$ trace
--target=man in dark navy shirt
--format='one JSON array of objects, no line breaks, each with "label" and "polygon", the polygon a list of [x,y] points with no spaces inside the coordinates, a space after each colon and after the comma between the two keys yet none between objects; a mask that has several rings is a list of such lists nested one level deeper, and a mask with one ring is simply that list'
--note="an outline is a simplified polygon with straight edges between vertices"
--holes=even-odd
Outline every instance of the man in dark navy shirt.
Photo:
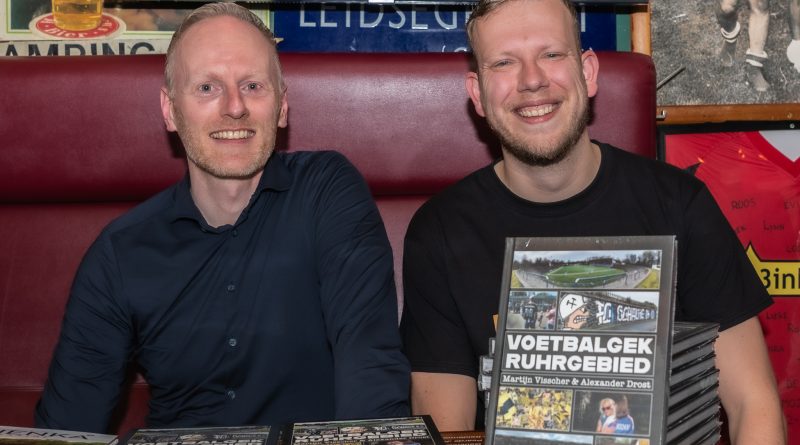
[{"label": "man in dark navy shirt", "polygon": [[286,127],[287,99],[272,33],[248,10],[231,3],[207,4],[191,14],[174,35],[167,54],[166,84],[161,93],[162,111],[168,130],[178,132],[187,151],[188,177],[108,225],[87,253],[76,276],[44,393],[35,413],[38,427],[106,432],[130,363],[136,363],[152,389],[148,426],[184,426],[266,424],[291,421],[408,415],[408,363],[400,351],[391,251],[379,213],[361,176],[342,156],[331,152],[272,153],[277,127]]}]

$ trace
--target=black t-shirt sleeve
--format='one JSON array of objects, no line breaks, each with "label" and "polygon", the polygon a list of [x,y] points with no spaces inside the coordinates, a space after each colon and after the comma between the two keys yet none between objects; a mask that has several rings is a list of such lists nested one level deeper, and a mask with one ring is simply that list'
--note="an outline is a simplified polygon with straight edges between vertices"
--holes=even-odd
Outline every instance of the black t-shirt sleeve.
[{"label": "black t-shirt sleeve", "polygon": [[717,321],[722,331],[754,316],[770,305],[772,301],[748,259],[738,239],[707,188],[703,185],[688,203],[685,212],[683,236],[679,241],[678,273],[677,292],[680,304],[676,319],[690,321]]},{"label": "black t-shirt sleeve", "polygon": [[437,214],[426,205],[421,208],[413,218],[405,238],[403,267],[404,301],[401,329],[405,352],[411,364],[412,371],[420,372],[451,373],[477,377],[477,360],[469,339],[468,331],[453,295],[449,281],[451,276],[448,269],[448,252],[441,222]]}]

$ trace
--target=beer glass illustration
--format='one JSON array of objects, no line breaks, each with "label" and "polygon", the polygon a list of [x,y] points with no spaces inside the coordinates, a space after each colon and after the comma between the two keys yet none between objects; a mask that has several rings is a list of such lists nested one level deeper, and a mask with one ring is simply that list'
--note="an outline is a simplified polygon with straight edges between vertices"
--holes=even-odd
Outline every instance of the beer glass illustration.
[{"label": "beer glass illustration", "polygon": [[54,20],[57,27],[65,30],[74,31],[84,31],[96,28],[100,24],[101,20],[103,5],[103,0],[52,0],[52,8]]}]

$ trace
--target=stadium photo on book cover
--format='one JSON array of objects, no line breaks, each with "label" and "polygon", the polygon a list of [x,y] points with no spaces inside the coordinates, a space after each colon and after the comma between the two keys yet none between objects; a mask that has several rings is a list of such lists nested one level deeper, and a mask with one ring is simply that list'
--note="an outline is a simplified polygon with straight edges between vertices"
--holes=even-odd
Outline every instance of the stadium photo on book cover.
[{"label": "stadium photo on book cover", "polygon": [[[621,250],[617,251],[565,251],[543,252],[515,251],[513,258],[511,288],[516,289],[536,287],[545,289],[531,290],[511,290],[509,297],[507,328],[572,330],[587,329],[604,329],[655,332],[658,307],[661,261],[661,252],[656,250]],[[631,292],[627,289],[643,289]],[[554,292],[549,288],[562,289]],[[608,288],[621,290],[609,291]]]},{"label": "stadium photo on book cover", "polygon": [[500,363],[493,370],[487,426],[487,445],[535,444],[544,445],[575,444],[653,445],[664,444],[667,382],[674,295],[674,237],[533,238],[508,238],[497,333],[496,360]]},{"label": "stadium photo on book cover", "polygon": [[660,252],[652,250],[591,251],[571,251],[537,252],[515,251],[513,276],[511,284],[511,288],[603,288],[626,289],[658,289],[660,285]]}]

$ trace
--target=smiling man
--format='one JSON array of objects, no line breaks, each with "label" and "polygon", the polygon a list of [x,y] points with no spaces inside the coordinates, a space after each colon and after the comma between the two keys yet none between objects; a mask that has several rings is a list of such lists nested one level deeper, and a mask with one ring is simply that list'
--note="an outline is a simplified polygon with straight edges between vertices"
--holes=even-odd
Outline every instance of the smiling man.
[{"label": "smiling man", "polygon": [[734,444],[784,444],[781,406],[757,316],[771,301],[710,193],[700,181],[663,163],[642,158],[588,138],[589,98],[597,94],[598,59],[592,50],[581,52],[576,11],[569,0],[481,0],[466,26],[477,69],[466,76],[466,88],[478,115],[485,117],[501,141],[502,159],[472,174],[427,202],[414,216],[406,236],[404,255],[404,312],[401,325],[405,350],[412,365],[412,412],[431,414],[441,430],[470,430],[484,423],[476,381],[480,356],[488,353],[489,338],[494,336],[493,315],[497,313],[506,236],[614,236],[675,234],[679,240],[676,319],[716,321],[722,329],[716,344],[717,365],[720,370],[720,397],[727,414]]},{"label": "smiling man", "polygon": [[76,275],[45,390],[36,410],[36,424],[41,427],[106,432],[131,362],[141,371],[151,388],[149,427],[239,425],[406,415],[408,411],[408,365],[400,350],[391,251],[379,213],[361,176],[343,157],[331,152],[273,153],[277,128],[287,126],[287,95],[272,34],[251,11],[231,3],[208,4],[194,11],[174,34],[168,53],[160,107],[168,130],[177,131],[187,152],[187,177],[108,225],[89,249]]}]

